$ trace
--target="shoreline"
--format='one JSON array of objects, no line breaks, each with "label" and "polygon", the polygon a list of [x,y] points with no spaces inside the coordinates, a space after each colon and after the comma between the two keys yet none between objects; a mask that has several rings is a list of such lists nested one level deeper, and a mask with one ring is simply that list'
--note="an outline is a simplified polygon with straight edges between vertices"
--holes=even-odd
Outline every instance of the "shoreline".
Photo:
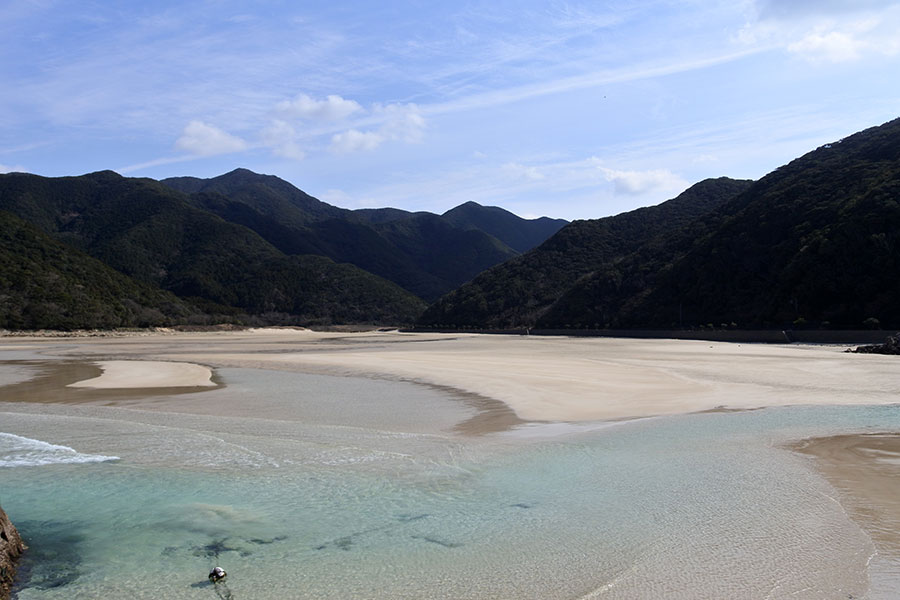
[{"label": "shoreline", "polygon": [[[238,386],[225,403],[215,390],[228,388],[215,377],[215,369],[256,369],[415,383],[443,393],[446,400],[475,413],[441,433],[475,435],[520,429],[522,443],[544,438],[543,434],[607,422],[685,413],[745,411],[763,407],[794,405],[895,404],[900,378],[894,357],[846,354],[835,348],[748,345],[691,341],[594,338],[541,338],[375,332],[359,333],[294,331],[281,330],[176,334],[145,337],[7,340],[0,349],[35,353],[35,359],[10,362],[37,365],[32,379],[0,388],[0,402],[18,390],[19,402],[121,404],[128,409],[175,413],[304,420],[285,405],[266,405],[264,412],[243,400]],[[872,561],[873,583],[893,585],[891,565],[900,561],[900,502],[895,483],[900,472],[900,431],[874,435],[850,434],[806,440],[784,447],[813,458],[812,469],[841,494],[834,499],[875,543],[882,555]],[[406,413],[388,414],[402,432]],[[548,425],[530,433],[528,425]],[[888,446],[872,445],[878,439]]]},{"label": "shoreline", "polygon": [[838,495],[836,500],[873,541],[877,552],[868,563],[875,592],[890,598],[900,587],[900,432],[872,432],[868,433],[846,434],[804,440],[788,445],[789,449],[812,458],[817,471],[834,487]]},{"label": "shoreline", "polygon": [[97,362],[109,371],[90,381],[72,380],[73,389],[136,392],[142,389],[168,394],[191,389],[214,389],[217,383],[209,370],[221,367],[252,368],[340,376],[354,376],[419,383],[487,403],[502,402],[520,421],[605,421],[719,410],[739,410],[788,405],[895,404],[900,378],[895,357],[843,353],[839,347],[746,344],[653,339],[521,337],[380,332],[351,333],[277,329],[132,337],[59,339],[23,338],[0,345],[0,349],[31,351],[64,359]]}]

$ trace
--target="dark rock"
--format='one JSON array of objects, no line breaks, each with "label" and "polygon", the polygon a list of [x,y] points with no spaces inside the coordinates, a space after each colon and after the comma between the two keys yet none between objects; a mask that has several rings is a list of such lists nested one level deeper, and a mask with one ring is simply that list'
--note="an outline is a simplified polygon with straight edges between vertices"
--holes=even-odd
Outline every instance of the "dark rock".
[{"label": "dark rock", "polygon": [[851,352],[860,353],[896,355],[900,355],[900,333],[887,338],[884,344],[867,345],[858,347]]},{"label": "dark rock", "polygon": [[0,507],[0,600],[9,600],[10,592],[15,574],[15,562],[26,548],[18,532],[8,518],[5,512]]}]

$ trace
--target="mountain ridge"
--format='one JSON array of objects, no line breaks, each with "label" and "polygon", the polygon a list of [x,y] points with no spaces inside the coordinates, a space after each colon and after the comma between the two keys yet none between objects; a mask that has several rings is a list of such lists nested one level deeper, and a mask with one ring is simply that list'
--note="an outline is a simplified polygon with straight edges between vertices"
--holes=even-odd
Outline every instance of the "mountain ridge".
[{"label": "mountain ridge", "polygon": [[[465,218],[388,208],[353,211],[332,206],[318,200],[275,176],[258,174],[246,169],[237,169],[212,179],[185,178],[164,179],[160,183],[190,194],[191,202],[227,220],[249,227],[286,254],[315,254],[328,257],[337,262],[348,262],[391,281],[423,299],[431,301],[464,283],[486,268],[505,261],[521,252],[493,234],[514,242],[519,249],[538,243],[564,225],[564,220],[527,220],[503,210],[471,203]],[[450,264],[439,255],[466,247],[466,259]],[[498,224],[496,211],[502,211],[502,225]]]},{"label": "mountain ridge", "polygon": [[[629,246],[624,228],[612,237],[600,235],[597,230],[622,220],[622,215],[590,222],[574,222],[525,255],[492,269],[433,304],[417,322],[423,327],[590,329],[769,328],[843,328],[900,327],[895,309],[900,300],[900,125],[900,118],[817,148],[766,175],[698,217],[669,223],[655,235]],[[550,298],[539,296],[549,283],[558,288]],[[605,243],[612,252],[605,258],[597,254]]]}]

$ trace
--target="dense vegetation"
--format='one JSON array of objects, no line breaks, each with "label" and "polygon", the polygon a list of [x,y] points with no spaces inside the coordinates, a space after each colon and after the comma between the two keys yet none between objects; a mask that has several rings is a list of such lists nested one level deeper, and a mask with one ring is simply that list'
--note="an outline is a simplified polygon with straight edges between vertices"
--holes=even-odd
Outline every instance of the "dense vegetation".
[{"label": "dense vegetation", "polygon": [[803,328],[900,328],[900,120],[896,120],[817,149],[755,182],[723,178],[702,181],[669,202],[603,219],[565,223],[548,219],[524,220],[500,209],[467,203],[442,215],[389,209],[345,210],[322,203],[282,180],[240,169],[214,179],[179,178],[163,182],[122,177],[107,171],[77,177],[47,178],[24,174],[0,175],[0,328],[55,328],[137,326],[228,321],[266,324],[409,323],[422,313],[425,302],[463,284],[438,300],[419,318],[419,326],[443,328]]},{"label": "dense vegetation", "polygon": [[239,169],[209,180],[186,177],[162,180],[171,188],[191,194],[189,201],[197,207],[215,214],[227,221],[250,228],[285,254],[316,254],[343,263],[349,263],[394,282],[421,298],[431,301],[464,283],[488,267],[498,264],[540,243],[564,225],[566,221],[547,219],[525,220],[502,209],[469,203],[440,215],[422,212],[414,213],[391,208],[353,211],[338,208],[319,201],[277,177],[256,174],[245,169]]},{"label": "dense vegetation", "polygon": [[[832,327],[837,328],[900,327],[900,196],[900,119],[822,147],[782,167],[753,184],[718,181],[721,194],[703,210],[681,213],[681,218],[663,217],[666,205],[598,221],[573,223],[528,254],[488,271],[432,306],[419,322],[426,326],[589,328],[656,328],[709,326],[750,328]],[[696,186],[675,200],[692,206]],[[662,217],[658,227],[651,220]]]},{"label": "dense vegetation", "polygon": [[499,207],[485,207],[473,202],[467,202],[442,214],[443,219],[463,229],[484,231],[518,252],[525,252],[539,245],[568,223],[564,220],[545,217],[529,220],[523,219]]},{"label": "dense vegetation", "polygon": [[[246,227],[228,222],[191,204],[187,196],[150,179],[127,179],[109,171],[74,177],[50,179],[26,174],[0,175],[0,209],[11,212],[71,248],[74,257],[77,249],[99,260],[148,289],[161,288],[202,309],[204,315],[243,321],[248,315],[258,322],[304,324],[358,322],[401,324],[411,322],[424,306],[422,301],[392,283],[350,265],[336,264],[328,258],[317,256],[287,256]],[[95,323],[83,316],[69,318],[62,315],[54,322],[50,311],[43,321],[22,321],[21,327],[37,326],[63,328],[78,326],[111,326],[125,324],[106,319]],[[166,310],[157,301],[149,304],[165,315],[179,316],[176,311]],[[53,262],[35,268],[51,267],[66,254],[59,245]],[[102,297],[99,283],[90,293]],[[27,292],[20,302],[31,303]],[[16,262],[14,246],[11,261]]]},{"label": "dense vegetation", "polygon": [[146,327],[198,322],[201,315],[196,308],[167,292],[139,283],[81,252],[56,241],[8,212],[0,212],[0,328],[9,329]]},{"label": "dense vegetation", "polygon": [[580,278],[602,269],[612,267],[625,257],[669,231],[694,223],[749,186],[750,182],[721,178],[696,184],[674,199],[657,206],[644,208],[604,219],[575,221],[529,253],[486,271],[469,283],[442,298],[428,309],[419,322],[422,326],[459,328],[471,327],[499,329],[533,326]]}]

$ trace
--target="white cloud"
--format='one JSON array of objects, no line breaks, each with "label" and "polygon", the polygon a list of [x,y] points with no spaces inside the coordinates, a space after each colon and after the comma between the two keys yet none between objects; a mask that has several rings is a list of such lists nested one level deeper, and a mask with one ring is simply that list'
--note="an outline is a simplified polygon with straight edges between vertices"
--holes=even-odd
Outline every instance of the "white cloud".
[{"label": "white cloud", "polygon": [[799,41],[788,45],[787,51],[802,55],[811,60],[822,60],[830,62],[847,62],[859,58],[863,45],[848,34],[836,31],[825,33],[811,33]]},{"label": "white cloud", "polygon": [[297,160],[301,160],[305,158],[305,153],[297,142],[297,135],[295,130],[289,123],[279,120],[274,120],[262,133],[262,140],[265,145],[271,147],[273,153],[277,156]]},{"label": "white cloud", "polygon": [[277,112],[285,117],[292,117],[306,119],[331,121],[342,120],[355,113],[362,111],[362,107],[355,101],[345,99],[338,95],[329,95],[323,100],[317,100],[305,94],[300,94],[294,100],[279,102],[276,106]]},{"label": "white cloud", "polygon": [[391,104],[389,105],[376,105],[373,109],[373,119],[382,121],[382,125],[375,130],[363,131],[352,129],[333,135],[330,148],[333,152],[344,153],[373,150],[386,141],[400,141],[408,143],[417,143],[423,140],[426,121],[415,104]]},{"label": "white cloud", "polygon": [[376,106],[373,112],[386,120],[385,124],[380,128],[379,133],[386,138],[411,143],[416,143],[422,140],[426,123],[419,110],[415,104],[392,104],[384,106]]},{"label": "white cloud", "polygon": [[176,142],[176,148],[201,156],[210,156],[240,151],[246,149],[247,145],[245,141],[218,128],[207,124],[201,121],[193,120],[186,126],[181,137]]},{"label": "white cloud", "polygon": [[685,188],[689,185],[685,180],[666,169],[639,171],[625,171],[599,167],[608,182],[612,182],[616,193],[626,195],[638,195],[657,190],[680,190]]},{"label": "white cloud", "polygon": [[537,167],[531,166],[527,166],[519,163],[511,162],[503,165],[502,170],[517,179],[523,179],[533,181],[544,180],[545,176]]},{"label": "white cloud", "polygon": [[14,165],[12,166],[8,165],[0,164],[0,174],[10,173],[17,172],[27,172],[24,166],[18,165]]},{"label": "white cloud", "polygon": [[900,52],[900,41],[896,33],[900,24],[900,2],[876,0],[802,0],[787,2],[772,0],[757,0],[755,4],[757,19],[746,24],[736,36],[736,40],[746,45],[772,43],[785,49],[790,53],[814,63],[836,63],[856,61],[875,55],[892,56]]},{"label": "white cloud", "polygon": [[361,132],[355,129],[336,134],[332,138],[331,151],[342,154],[363,150],[372,150],[378,147],[385,139],[381,134],[374,132]]}]

